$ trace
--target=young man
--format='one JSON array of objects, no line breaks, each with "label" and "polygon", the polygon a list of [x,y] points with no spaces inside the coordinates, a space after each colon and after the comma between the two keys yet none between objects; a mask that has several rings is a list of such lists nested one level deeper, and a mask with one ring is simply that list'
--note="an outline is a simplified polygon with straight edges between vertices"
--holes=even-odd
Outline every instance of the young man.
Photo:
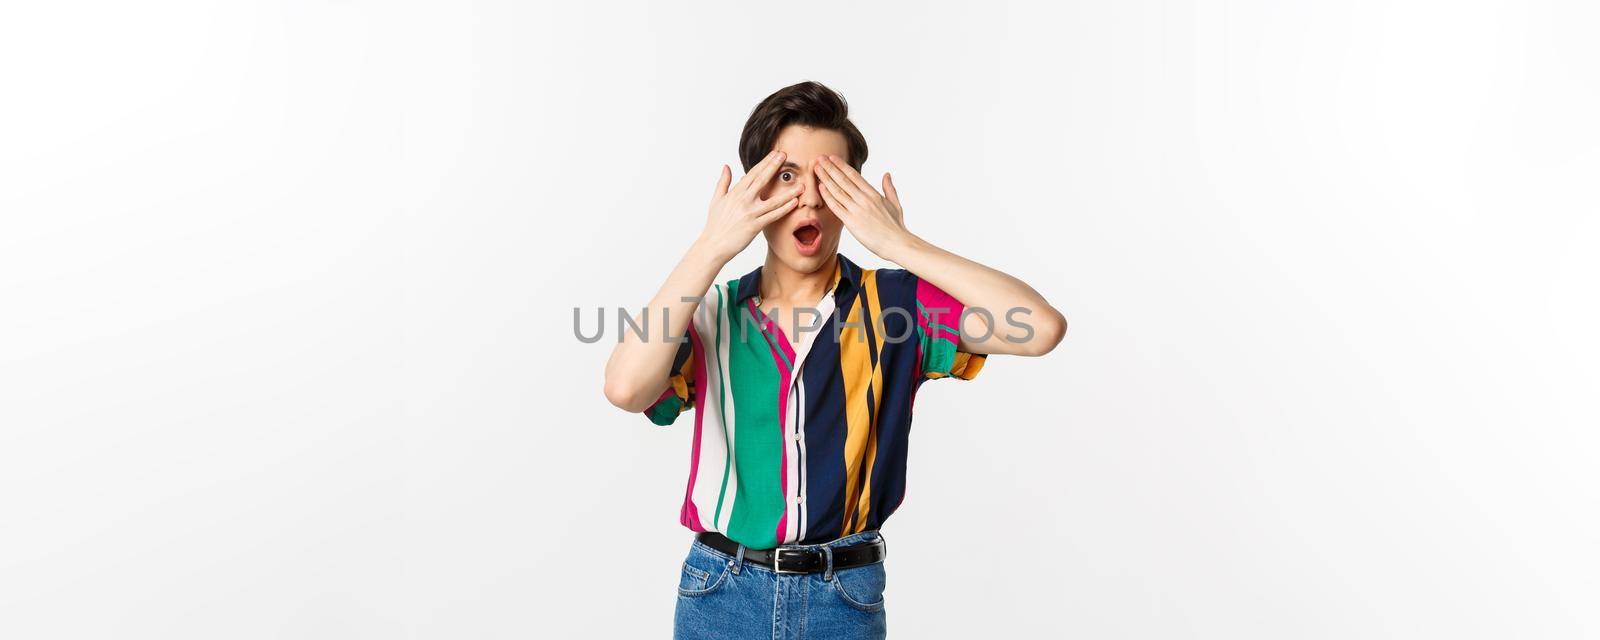
[{"label": "young man", "polygon": [[[885,636],[883,538],[878,530],[904,498],[907,446],[914,396],[923,381],[948,377],[971,380],[990,354],[1044,355],[1060,341],[1067,327],[1062,315],[1020,280],[932,245],[907,230],[893,180],[885,173],[880,193],[857,173],[867,157],[867,142],[849,119],[844,98],[818,83],[806,82],[781,89],[758,104],[744,127],[739,147],[745,174],[736,184],[723,166],[704,229],[649,304],[645,326],[666,328],[643,337],[626,332],[606,365],[605,394],[612,404],[666,426],[694,407],[692,456],[679,522],[697,533],[681,570],[675,621],[676,638],[874,638]],[[715,276],[760,233],[768,247],[764,265],[738,279],[714,285]],[[905,269],[864,269],[836,252],[845,228],[868,250]]]}]

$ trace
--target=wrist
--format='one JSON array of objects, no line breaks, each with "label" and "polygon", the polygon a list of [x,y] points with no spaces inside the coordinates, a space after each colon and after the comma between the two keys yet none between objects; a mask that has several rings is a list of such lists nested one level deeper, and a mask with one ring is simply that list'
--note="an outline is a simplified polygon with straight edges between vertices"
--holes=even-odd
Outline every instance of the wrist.
[{"label": "wrist", "polygon": [[686,259],[695,261],[719,269],[732,259],[737,253],[730,255],[711,238],[702,232],[691,245],[686,255]]},{"label": "wrist", "polygon": [[926,250],[930,245],[924,240],[907,230],[897,234],[886,243],[882,257],[892,262],[905,266],[905,262],[911,259],[918,253]]}]

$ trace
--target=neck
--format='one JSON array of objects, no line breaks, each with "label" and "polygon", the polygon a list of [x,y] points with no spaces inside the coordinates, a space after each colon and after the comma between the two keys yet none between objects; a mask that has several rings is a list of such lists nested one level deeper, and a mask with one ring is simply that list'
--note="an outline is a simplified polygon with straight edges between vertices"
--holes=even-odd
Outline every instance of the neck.
[{"label": "neck", "polygon": [[769,252],[763,266],[759,292],[761,299],[793,304],[811,304],[820,299],[830,285],[837,266],[838,256],[836,252],[822,267],[811,273],[803,273],[793,270]]}]

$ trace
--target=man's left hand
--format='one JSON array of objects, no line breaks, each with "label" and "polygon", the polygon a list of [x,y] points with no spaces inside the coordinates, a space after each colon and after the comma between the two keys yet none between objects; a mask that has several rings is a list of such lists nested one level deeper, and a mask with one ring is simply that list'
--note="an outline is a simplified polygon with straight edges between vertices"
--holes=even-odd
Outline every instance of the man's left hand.
[{"label": "man's left hand", "polygon": [[896,250],[906,245],[912,236],[903,223],[903,209],[889,174],[885,173],[882,180],[883,194],[879,193],[855,170],[834,156],[819,156],[814,161],[814,172],[819,178],[821,196],[827,205],[865,248],[886,259],[895,261]]}]

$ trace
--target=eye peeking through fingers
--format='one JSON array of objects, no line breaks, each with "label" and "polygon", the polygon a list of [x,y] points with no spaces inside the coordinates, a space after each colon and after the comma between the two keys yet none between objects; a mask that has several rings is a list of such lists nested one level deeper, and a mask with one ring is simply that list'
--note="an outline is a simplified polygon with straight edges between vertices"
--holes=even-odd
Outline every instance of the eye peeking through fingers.
[{"label": "eye peeking through fingers", "polygon": [[779,179],[784,182],[792,182],[795,178],[795,173],[791,170],[784,170],[779,173]]}]

